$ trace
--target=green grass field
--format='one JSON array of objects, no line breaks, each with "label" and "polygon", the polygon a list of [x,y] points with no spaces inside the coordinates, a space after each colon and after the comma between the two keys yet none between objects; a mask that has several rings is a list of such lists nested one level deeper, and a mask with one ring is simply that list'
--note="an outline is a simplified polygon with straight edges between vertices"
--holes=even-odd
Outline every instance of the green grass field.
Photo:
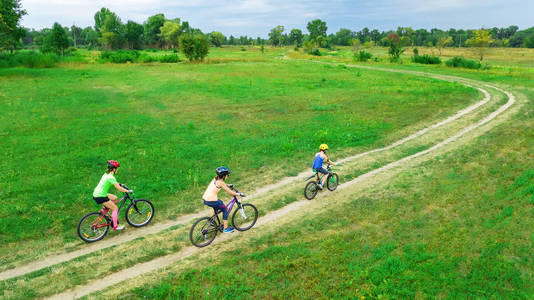
[{"label": "green grass field", "polygon": [[1,109],[2,157],[2,198],[9,204],[1,208],[0,236],[6,243],[58,235],[66,241],[76,239],[73,230],[82,214],[96,208],[91,197],[92,191],[103,172],[106,159],[115,159],[122,163],[117,179],[134,187],[140,196],[154,200],[160,218],[192,211],[201,206],[200,196],[215,167],[224,164],[233,169],[232,180],[247,183],[242,189],[249,190],[262,182],[252,178],[265,170],[278,177],[307,168],[318,144],[326,142],[339,153],[348,148],[369,146],[378,143],[390,133],[418,122],[448,114],[475,99],[478,92],[456,84],[404,75],[387,75],[371,71],[357,71],[340,67],[290,62],[272,62],[255,64],[175,65],[89,65],[49,69],[15,69],[1,70],[2,105]]},{"label": "green grass field", "polygon": [[[267,48],[264,55],[255,47],[213,49],[205,64],[100,64],[89,58],[86,63],[67,62],[50,69],[0,69],[0,163],[0,196],[5,204],[0,209],[0,260],[6,266],[67,247],[85,247],[76,235],[76,223],[84,214],[97,208],[90,196],[109,159],[117,159],[122,165],[116,178],[134,188],[137,196],[154,200],[157,223],[203,208],[200,197],[216,166],[226,163],[232,170],[231,181],[247,192],[308,168],[319,143],[329,143],[333,160],[391,143],[427,125],[443,119],[483,98],[479,91],[459,84],[417,76],[346,67],[353,61],[347,48],[316,58],[284,48]],[[531,229],[534,222],[534,147],[533,122],[534,78],[529,59],[509,58],[498,48],[488,58],[489,70],[471,70],[413,64],[407,54],[402,65],[389,63],[383,48],[371,50],[381,59],[363,65],[459,76],[484,81],[517,93],[521,109],[496,127],[460,147],[402,169],[377,183],[336,192],[315,200],[325,205],[314,213],[293,216],[283,225],[244,233],[235,241],[209,247],[198,257],[171,265],[168,270],[135,280],[135,285],[112,288],[88,298],[138,299],[259,298],[452,299],[529,299],[534,297],[534,236]],[[0,296],[17,299],[48,296],[151,259],[175,252],[188,245],[188,224],[163,233],[129,242],[17,278],[0,282]],[[342,177],[344,181],[430,146],[423,139],[385,157],[359,161]],[[255,199],[263,215],[300,199],[301,187],[291,188]],[[489,113],[506,100],[500,92],[493,92],[497,101],[480,113]],[[96,266],[101,259],[120,252],[131,254],[117,256],[109,266]],[[467,50],[446,49],[443,56],[468,55]],[[511,49],[513,54],[534,57],[534,51]],[[482,116],[474,116],[456,126],[465,126]],[[334,64],[314,64],[310,59]]]},{"label": "green grass field", "polygon": [[170,274],[162,281],[133,290],[127,297],[163,299],[169,298],[230,297],[239,299],[254,298],[293,298],[424,299],[429,298],[528,299],[533,296],[534,237],[532,233],[534,198],[534,158],[531,152],[534,147],[534,135],[531,130],[534,105],[530,102],[513,125],[503,125],[464,148],[435,158],[387,183],[376,187],[367,193],[352,196],[347,206],[330,208],[321,214],[304,218],[240,247],[220,254],[224,258],[177,274]]},{"label": "green grass field", "polygon": [[490,299],[531,299],[534,295],[533,283],[534,269],[534,237],[532,233],[534,200],[534,150],[533,117],[534,82],[529,69],[515,63],[514,69],[520,70],[519,76],[509,76],[507,66],[497,66],[486,72],[447,69],[407,64],[401,69],[437,72],[515,86],[529,100],[517,116],[461,149],[439,156],[362,194],[351,196],[347,206],[327,208],[322,214],[305,217],[237,248],[220,254],[224,259],[211,261],[178,273],[167,274],[166,278],[131,290],[125,297],[162,299],[169,298],[230,297],[239,299],[254,298],[346,298],[369,299],[457,299],[461,298]]}]

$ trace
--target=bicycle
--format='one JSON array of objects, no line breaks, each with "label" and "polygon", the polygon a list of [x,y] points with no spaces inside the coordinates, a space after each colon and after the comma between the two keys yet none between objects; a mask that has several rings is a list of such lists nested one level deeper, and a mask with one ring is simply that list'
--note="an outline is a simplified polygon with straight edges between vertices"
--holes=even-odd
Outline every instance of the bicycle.
[{"label": "bicycle", "polygon": [[[211,244],[219,231],[223,232],[223,226],[219,216],[222,211],[218,210],[210,217],[204,217],[196,221],[191,228],[190,233],[190,240],[193,245],[201,248]],[[237,204],[238,209],[235,210],[232,216],[232,226],[239,231],[244,231],[248,230],[254,226],[258,217],[258,210],[253,204],[242,204],[235,195],[232,200],[230,200],[226,206],[230,213],[234,204]],[[227,185],[233,190],[238,193],[240,192],[234,188],[232,184]]]},{"label": "bicycle", "polygon": [[[104,206],[99,212],[92,212],[85,215],[78,223],[78,236],[84,241],[89,243],[97,241],[103,238],[108,233],[109,228],[113,226],[110,214],[109,213],[110,209]],[[133,193],[124,193],[124,196],[117,201],[116,204],[121,202],[118,213],[120,213],[128,199],[130,203],[126,208],[125,217],[128,224],[134,227],[142,227],[148,224],[152,219],[154,215],[154,206],[148,199],[135,199]],[[119,184],[125,189],[130,190],[125,184]]]},{"label": "bicycle", "polygon": [[327,169],[328,175],[324,174],[320,175],[315,169],[313,175],[305,179],[305,182],[315,177],[315,180],[307,183],[304,189],[304,195],[306,199],[311,200],[315,197],[320,189],[319,186],[323,177],[328,176],[326,181],[326,185],[329,191],[333,191],[336,189],[339,183],[339,177],[337,173],[332,172],[332,167],[328,163]]}]

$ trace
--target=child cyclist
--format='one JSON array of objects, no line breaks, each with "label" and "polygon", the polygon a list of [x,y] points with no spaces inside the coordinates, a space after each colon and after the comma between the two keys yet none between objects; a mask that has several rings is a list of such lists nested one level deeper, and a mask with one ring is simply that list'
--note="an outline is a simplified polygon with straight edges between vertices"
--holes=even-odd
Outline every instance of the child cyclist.
[{"label": "child cyclist", "polygon": [[108,192],[111,186],[113,186],[119,191],[127,193],[133,192],[122,187],[117,181],[114,176],[117,172],[119,165],[118,161],[109,160],[107,163],[107,171],[103,175],[100,180],[98,184],[95,188],[93,194],[93,198],[97,204],[101,204],[108,208],[112,210],[112,214],[113,228],[114,231],[124,229],[124,225],[118,226],[118,208],[116,204],[117,196]]},{"label": "child cyclist", "polygon": [[224,203],[218,197],[218,193],[222,187],[229,195],[244,197],[244,193],[238,193],[231,190],[225,182],[231,171],[226,167],[222,166],[216,169],[216,175],[209,184],[203,196],[203,200],[204,204],[214,209],[214,214],[216,214],[220,209],[223,213],[223,221],[224,233],[229,233],[234,231],[233,228],[228,226],[228,216],[230,212],[227,209]]},{"label": "child cyclist", "polygon": [[[328,149],[328,145],[326,144],[321,144],[319,148],[320,150],[317,154],[316,152],[314,159],[312,169],[313,167],[313,170],[323,174],[328,175],[329,174],[328,170],[327,170],[322,167],[323,163],[325,160],[329,164],[335,165],[335,163],[330,160],[326,154],[326,152]],[[329,176],[323,176],[323,178],[319,187],[320,189],[324,189],[324,185],[328,177]]]}]

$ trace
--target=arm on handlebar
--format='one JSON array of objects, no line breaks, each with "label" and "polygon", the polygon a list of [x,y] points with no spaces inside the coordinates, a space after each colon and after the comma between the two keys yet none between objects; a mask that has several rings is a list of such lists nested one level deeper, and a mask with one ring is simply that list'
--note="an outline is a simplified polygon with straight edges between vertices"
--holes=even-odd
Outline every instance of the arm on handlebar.
[{"label": "arm on handlebar", "polygon": [[119,185],[123,190],[116,188],[119,190],[126,193],[133,193],[133,190],[128,187],[124,184],[122,184],[120,183]]}]

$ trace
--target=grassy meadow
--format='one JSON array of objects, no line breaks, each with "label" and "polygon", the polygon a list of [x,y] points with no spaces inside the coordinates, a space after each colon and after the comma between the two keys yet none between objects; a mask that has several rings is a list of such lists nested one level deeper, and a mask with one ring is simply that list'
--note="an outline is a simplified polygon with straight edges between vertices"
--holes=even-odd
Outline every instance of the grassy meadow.
[{"label": "grassy meadow", "polygon": [[0,234],[3,250],[34,239],[52,240],[56,243],[76,241],[75,227],[81,216],[97,207],[91,198],[92,191],[104,171],[106,159],[117,159],[121,164],[118,180],[134,187],[138,197],[145,197],[154,201],[158,215],[156,221],[193,211],[202,206],[200,197],[216,166],[223,164],[233,169],[232,181],[243,184],[242,190],[253,190],[266,179],[260,176],[265,172],[275,179],[307,168],[318,144],[326,142],[339,153],[348,149],[369,147],[381,142],[389,135],[407,126],[445,116],[479,98],[478,92],[457,84],[405,75],[348,69],[343,66],[317,65],[301,62],[275,60],[281,50],[271,49],[262,55],[257,48],[253,57],[268,57],[268,62],[233,62],[245,52],[238,48],[214,51],[213,58],[230,59],[228,63],[204,64],[69,64],[51,69],[0,69],[0,86],[2,102],[0,106],[1,166],[6,171],[0,175],[1,197],[8,204],[1,208]]},{"label": "grassy meadow", "polygon": [[[98,52],[79,50],[80,59],[61,62],[54,69],[0,68],[0,156],[0,197],[6,205],[0,206],[0,271],[46,253],[86,246],[76,237],[76,223],[85,213],[98,209],[91,196],[109,158],[122,163],[116,178],[134,188],[136,196],[151,199],[157,212],[153,222],[161,222],[204,208],[200,198],[217,165],[225,164],[233,170],[230,180],[246,193],[310,167],[311,160],[319,143],[329,143],[333,160],[388,144],[451,115],[484,97],[478,90],[455,83],[404,74],[349,68],[351,64],[452,75],[483,81],[509,90],[518,96],[518,112],[484,134],[426,161],[414,162],[383,179],[337,191],[314,200],[319,209],[286,217],[275,225],[256,228],[232,240],[203,249],[199,256],[87,297],[97,299],[299,298],[402,299],[532,299],[534,295],[534,217],[534,120],[534,50],[491,48],[485,60],[486,69],[474,70],[411,63],[411,49],[405,51],[402,64],[389,63],[386,48],[367,48],[378,60],[365,63],[353,62],[351,49],[321,50],[324,56],[310,56],[294,49],[266,47],[263,54],[258,47],[228,47],[212,50],[204,63],[155,63],[111,64],[98,62]],[[146,261],[188,248],[189,223],[15,278],[0,282],[0,298],[21,299],[50,296]],[[347,164],[350,171],[339,171],[343,182],[428,147],[485,116],[505,102],[505,95],[492,89],[493,102],[428,138],[422,138],[393,151]],[[260,209],[260,217],[302,198],[300,182],[253,200]],[[441,60],[457,56],[476,58],[470,49],[444,48]],[[418,53],[438,55],[436,49],[420,47]],[[115,256],[113,263],[101,264],[102,258]]]},{"label": "grassy meadow", "polygon": [[[406,168],[391,179],[366,190],[346,193],[336,197],[346,197],[346,205],[329,206],[330,199],[324,199],[326,208],[321,213],[294,219],[290,224],[249,240],[219,254],[224,259],[214,259],[188,267],[184,270],[169,273],[157,280],[147,280],[146,284],[114,298],[152,298],[156,299],[179,298],[187,299],[232,297],[237,299],[258,298],[280,299],[287,298],[402,299],[531,299],[534,295],[534,236],[531,229],[534,223],[534,135],[532,129],[534,125],[534,82],[529,62],[499,64],[507,58],[503,55],[487,62],[492,66],[489,70],[466,70],[406,63],[401,66],[379,62],[372,65],[453,75],[480,80],[511,89],[523,103],[519,112],[508,121],[461,147],[415,166]],[[337,55],[318,58],[328,61],[343,61]]]},{"label": "grassy meadow", "polygon": [[318,215],[307,216],[262,237],[240,244],[238,249],[221,253],[220,259],[177,273],[168,274],[166,278],[132,290],[124,297],[163,299],[173,298],[194,299],[202,297],[247,299],[252,298],[321,298],[392,299],[453,299],[464,298],[487,299],[530,299],[533,295],[534,237],[532,233],[534,196],[534,158],[530,152],[534,147],[534,133],[524,129],[534,126],[531,115],[534,108],[531,101],[515,125],[503,125],[465,148],[442,155],[362,194],[349,195],[348,205],[332,206]]}]

